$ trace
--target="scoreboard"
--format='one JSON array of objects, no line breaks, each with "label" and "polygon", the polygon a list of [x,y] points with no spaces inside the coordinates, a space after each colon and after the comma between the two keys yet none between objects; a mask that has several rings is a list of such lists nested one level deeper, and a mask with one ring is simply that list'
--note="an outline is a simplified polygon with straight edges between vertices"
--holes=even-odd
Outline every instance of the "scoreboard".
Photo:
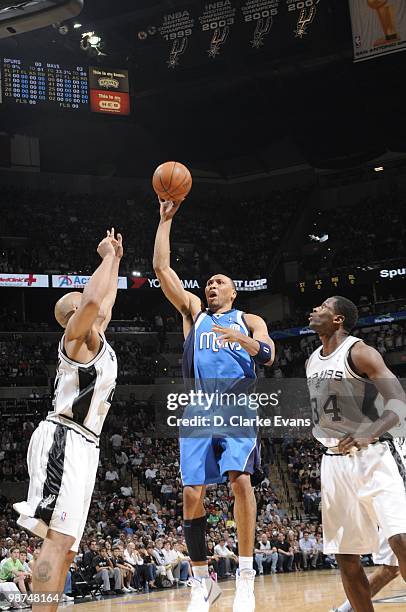
[{"label": "scoreboard", "polygon": [[121,115],[130,115],[130,100],[128,70],[113,70],[96,67],[88,67],[82,66],[68,67],[64,65],[42,61],[36,61],[26,62],[22,59],[10,58],[1,58],[0,63],[0,105],[35,107],[67,109],[77,112],[82,111]]}]

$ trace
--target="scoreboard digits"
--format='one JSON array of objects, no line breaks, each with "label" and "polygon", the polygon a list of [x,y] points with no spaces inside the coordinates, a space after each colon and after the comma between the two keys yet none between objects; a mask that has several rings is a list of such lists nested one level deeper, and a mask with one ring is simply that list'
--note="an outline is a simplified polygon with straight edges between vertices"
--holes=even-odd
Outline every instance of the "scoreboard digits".
[{"label": "scoreboard digits", "polygon": [[13,102],[24,105],[46,105],[50,104],[64,108],[69,108],[77,110],[88,110],[89,104],[89,81],[86,67],[80,66],[73,69],[66,69],[57,64],[42,62],[34,62],[26,65],[19,59],[3,58],[1,67],[3,88],[3,102]]},{"label": "scoreboard digits", "polygon": [[3,58],[0,62],[0,104],[9,105],[15,104],[28,107],[41,106],[45,108],[56,108],[109,114],[126,115],[130,114],[130,101],[128,71],[124,70],[115,71],[102,68],[80,66],[68,67],[55,63],[37,61],[33,62],[25,62],[21,59]]}]

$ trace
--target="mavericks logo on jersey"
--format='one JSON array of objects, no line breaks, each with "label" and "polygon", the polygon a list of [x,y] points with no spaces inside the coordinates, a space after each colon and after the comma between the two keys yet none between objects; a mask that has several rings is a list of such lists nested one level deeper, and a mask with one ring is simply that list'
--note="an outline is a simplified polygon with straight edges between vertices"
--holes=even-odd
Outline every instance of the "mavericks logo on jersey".
[{"label": "mavericks logo on jersey", "polygon": [[[199,340],[199,350],[211,350],[214,352],[218,352],[222,348],[228,348],[232,350],[241,350],[241,345],[237,342],[225,342],[223,346],[220,346],[218,343],[217,336],[215,332],[201,332]],[[234,324],[234,328],[236,327]]]}]

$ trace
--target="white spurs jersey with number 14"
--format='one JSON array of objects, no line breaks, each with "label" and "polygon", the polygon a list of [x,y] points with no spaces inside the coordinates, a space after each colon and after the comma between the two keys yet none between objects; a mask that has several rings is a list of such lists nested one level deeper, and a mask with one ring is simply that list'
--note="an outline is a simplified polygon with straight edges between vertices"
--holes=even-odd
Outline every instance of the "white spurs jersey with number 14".
[{"label": "white spurs jersey with number 14", "polygon": [[55,381],[53,404],[53,411],[46,417],[51,420],[60,417],[62,422],[66,420],[70,421],[74,427],[78,426],[99,436],[112,401],[116,384],[117,372],[117,362],[116,355],[113,349],[108,343],[105,337],[101,335],[101,343],[99,351],[95,358],[86,364],[76,362],[67,356],[64,347],[64,337],[62,337],[58,350],[59,361]]},{"label": "white spurs jersey with number 14", "polygon": [[310,394],[314,424],[313,435],[323,444],[327,447],[334,447],[338,445],[340,439],[348,433],[361,435],[382,413],[384,408],[383,399],[372,382],[367,378],[359,376],[356,372],[351,357],[351,348],[361,339],[349,335],[337,348],[334,352],[326,357],[322,355],[322,346],[315,350],[309,358],[306,368],[307,382]]}]

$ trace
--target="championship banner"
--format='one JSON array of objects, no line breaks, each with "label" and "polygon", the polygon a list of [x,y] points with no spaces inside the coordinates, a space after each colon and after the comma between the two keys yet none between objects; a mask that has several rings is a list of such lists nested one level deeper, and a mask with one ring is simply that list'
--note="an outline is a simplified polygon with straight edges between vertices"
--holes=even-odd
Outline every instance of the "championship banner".
[{"label": "championship banner", "polygon": [[[267,279],[256,279],[254,280],[234,280],[238,292],[239,291],[255,291],[266,290],[268,287],[268,283]],[[130,281],[129,286],[130,289],[160,289],[160,283],[157,278],[137,277],[132,277],[128,280]],[[181,282],[185,290],[196,290],[203,289],[206,283],[207,282],[195,279],[182,279]]]},{"label": "championship banner", "polygon": [[108,70],[97,67],[89,67],[89,74],[90,102],[92,112],[109,114],[124,115],[130,115],[129,77],[127,70]]},{"label": "championship banner", "polygon": [[49,287],[49,279],[48,275],[38,274],[40,275],[32,274],[11,274],[7,273],[1,274],[0,272],[0,287],[10,287],[45,288]]},{"label": "championship banner", "polygon": [[[188,10],[185,10],[163,15],[163,22],[159,28],[159,32],[163,39],[169,43],[170,45],[169,57],[167,61],[168,68],[173,69],[179,65],[180,59],[187,49],[189,38],[191,36],[194,25],[194,20],[191,16]],[[149,34],[145,33],[145,37]]]},{"label": "championship banner", "polygon": [[210,45],[207,51],[208,55],[212,60],[220,54],[221,48],[226,42],[229,36],[231,28],[235,23],[236,8],[232,5],[231,0],[224,0],[215,2],[209,2],[204,5],[203,13],[199,18],[202,32],[206,32],[210,33]]},{"label": "championship banner", "polygon": [[402,0],[349,0],[352,25],[354,52],[354,61],[356,62],[404,50],[406,46],[406,3]]},{"label": "championship banner", "polygon": [[[90,280],[91,276],[76,275],[52,275],[52,288],[75,289],[81,289],[85,287]],[[119,277],[118,282],[118,289],[127,289],[127,277]]]}]

